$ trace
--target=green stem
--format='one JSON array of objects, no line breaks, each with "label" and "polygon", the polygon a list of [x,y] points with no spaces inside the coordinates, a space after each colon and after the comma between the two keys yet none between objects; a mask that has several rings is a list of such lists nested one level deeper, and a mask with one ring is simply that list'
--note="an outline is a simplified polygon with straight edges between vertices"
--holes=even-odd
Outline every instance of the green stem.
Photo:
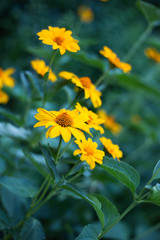
[{"label": "green stem", "polygon": [[108,70],[101,75],[94,85],[97,86],[101,83],[103,79],[107,76],[110,70],[110,67]]},{"label": "green stem", "polygon": [[66,109],[70,109],[77,101],[81,93],[81,91],[79,89],[75,97],[71,103],[70,104],[68,108]]},{"label": "green stem", "polygon": [[59,159],[60,150],[62,142],[62,136],[60,134],[60,138],[58,147],[57,154],[55,160],[56,165],[57,164]]},{"label": "green stem", "polygon": [[138,203],[134,201],[135,202],[131,202],[133,203],[121,214],[119,218],[118,218],[108,227],[102,231],[98,237],[98,239],[100,239],[113,227],[123,218],[129,213],[127,212],[130,212]]},{"label": "green stem", "polygon": [[64,151],[65,153],[71,144],[75,139],[74,137],[73,137],[66,147],[64,149],[60,155],[59,158],[60,159],[64,153]]},{"label": "green stem", "polygon": [[44,84],[43,97],[42,106],[44,107],[45,106],[46,98],[46,93],[47,83],[49,75],[49,73],[53,63],[53,61],[55,57],[57,51],[56,49],[53,53],[52,57],[51,58],[48,70],[45,74],[44,77]]},{"label": "green stem", "polygon": [[137,50],[146,39],[150,34],[152,30],[153,26],[152,25],[148,25],[147,29],[146,29],[135,43],[131,48],[125,57],[124,56],[124,61],[128,61],[136,52]]}]

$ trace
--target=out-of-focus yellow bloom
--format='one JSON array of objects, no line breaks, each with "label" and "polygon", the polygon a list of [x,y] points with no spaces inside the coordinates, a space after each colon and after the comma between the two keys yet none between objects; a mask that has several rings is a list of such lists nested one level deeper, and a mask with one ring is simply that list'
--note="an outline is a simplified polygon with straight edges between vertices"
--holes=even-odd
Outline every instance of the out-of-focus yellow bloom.
[{"label": "out-of-focus yellow bloom", "polygon": [[98,114],[100,118],[104,120],[104,126],[109,129],[110,129],[113,134],[117,134],[122,130],[122,126],[119,124],[115,122],[115,118],[113,116],[107,115],[107,114],[104,110],[100,110],[96,113]]},{"label": "out-of-focus yellow bloom", "polygon": [[114,159],[117,158],[120,162],[120,158],[124,157],[123,156],[123,152],[119,149],[119,146],[112,143],[111,139],[108,139],[104,137],[103,137],[99,139],[103,145],[104,147],[108,152],[109,153],[111,154]]},{"label": "out-of-focus yellow bloom", "polygon": [[58,49],[60,50],[60,54],[63,55],[66,51],[67,50],[71,52],[76,52],[81,49],[80,48],[78,44],[79,41],[75,39],[71,36],[72,32],[73,31],[67,30],[66,29],[66,28],[53,27],[49,26],[48,29],[50,30],[44,29],[36,34],[39,36],[39,40],[42,40],[43,43],[48,45],[52,45],[53,50]]},{"label": "out-of-focus yellow bloom", "polygon": [[80,18],[81,21],[87,23],[89,23],[93,21],[94,17],[94,16],[93,12],[91,8],[85,5],[81,5],[78,9],[78,14]]},{"label": "out-of-focus yellow bloom", "polygon": [[[45,73],[48,72],[49,68],[49,66],[46,66],[45,62],[43,60],[37,59],[36,60],[32,60],[31,63],[32,68],[40,75],[43,77],[44,77]],[[48,79],[53,82],[55,82],[57,79],[56,75],[53,73],[51,69],[50,68]]]},{"label": "out-of-focus yellow bloom", "polygon": [[127,72],[131,71],[132,68],[130,64],[122,62],[120,60],[117,56],[111,49],[106,46],[105,46],[102,48],[104,49],[99,51],[101,55],[102,55],[108,59],[110,63],[111,63],[118,68],[120,68],[123,72],[127,73]]},{"label": "out-of-focus yellow bloom", "polygon": [[101,0],[99,1],[106,2],[110,0],[108,0]]},{"label": "out-of-focus yellow bloom", "polygon": [[5,70],[4,71],[1,67],[0,70],[0,88],[4,87],[2,86],[12,87],[10,88],[14,87],[15,83],[14,78],[13,78],[9,75],[12,75],[15,71],[15,69],[13,68],[9,68]]},{"label": "out-of-focus yellow bloom", "polygon": [[149,58],[155,61],[156,62],[160,63],[160,51],[159,53],[156,49],[152,48],[148,48],[146,49],[145,50],[145,55]]},{"label": "out-of-focus yellow bloom", "polygon": [[81,154],[80,160],[82,161],[86,161],[90,166],[91,169],[94,169],[95,167],[95,163],[98,162],[96,163],[102,164],[103,162],[103,158],[105,154],[104,151],[101,150],[97,150],[97,148],[98,144],[96,142],[92,142],[92,140],[90,137],[88,140],[84,139],[81,140],[83,141],[77,140],[75,142],[79,147],[80,149],[75,150],[73,154],[76,155]]},{"label": "out-of-focus yellow bloom", "polygon": [[38,108],[37,110],[38,112],[35,116],[35,118],[40,122],[37,122],[34,126],[34,127],[38,127],[45,126],[45,128],[46,128],[50,127],[46,133],[46,138],[51,137],[49,138],[54,138],[59,136],[60,134],[65,142],[69,142],[71,138],[71,133],[77,139],[81,140],[81,139],[85,138],[84,133],[80,130],[82,130],[90,134],[88,124],[84,123],[88,121],[88,117],[86,113],[80,113],[75,109],[71,111],[71,110],[62,109],[59,111],[48,111],[42,108]]},{"label": "out-of-focus yellow bloom", "polygon": [[9,98],[8,93],[7,95],[4,91],[0,90],[0,104],[6,104],[8,102]]},{"label": "out-of-focus yellow bloom", "polygon": [[86,99],[90,98],[92,103],[94,104],[92,105],[96,108],[101,106],[102,102],[100,98],[101,94],[102,95],[100,91],[98,91],[93,83],[92,83],[90,78],[88,77],[82,77],[80,78],[73,73],[71,72],[63,71],[59,73],[58,76],[67,80],[71,80],[76,86],[82,88],[84,90],[85,98]]},{"label": "out-of-focus yellow bloom", "polygon": [[90,110],[89,111],[86,107],[82,107],[79,103],[76,104],[76,108],[80,113],[84,113],[87,114],[88,118],[89,118],[87,122],[90,128],[94,128],[95,130],[99,130],[101,134],[104,133],[104,129],[100,126],[99,125],[105,122],[104,121],[104,120],[100,118],[99,117],[98,115]]}]

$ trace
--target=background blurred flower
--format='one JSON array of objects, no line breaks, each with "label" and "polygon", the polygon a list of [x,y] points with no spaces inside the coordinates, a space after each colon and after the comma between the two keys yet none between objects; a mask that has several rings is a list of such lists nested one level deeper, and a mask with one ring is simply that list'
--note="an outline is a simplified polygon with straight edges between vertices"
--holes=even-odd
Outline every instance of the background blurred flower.
[{"label": "background blurred flower", "polygon": [[79,5],[78,12],[78,16],[79,16],[81,21],[87,23],[89,23],[93,21],[94,17],[94,16],[93,12],[91,8],[85,5],[81,5],[80,7]]},{"label": "background blurred flower", "polygon": [[118,68],[120,68],[123,72],[127,73],[127,72],[131,71],[132,68],[130,64],[122,62],[120,60],[117,56],[111,49],[106,46],[105,46],[102,48],[104,49],[99,51],[101,55],[105,56],[104,57],[108,58],[108,59],[110,62],[111,63]]},{"label": "background blurred flower", "polygon": [[146,49],[145,50],[145,55],[149,58],[155,61],[156,62],[160,63],[160,51],[159,53],[156,49],[152,48],[148,48]]},{"label": "background blurred flower", "polygon": [[4,91],[0,90],[0,104],[6,104],[8,102],[9,98],[8,93],[7,95]]},{"label": "background blurred flower", "polygon": [[[43,60],[37,59],[36,60],[32,60],[31,63],[32,68],[40,75],[43,77],[44,77],[45,73],[48,72],[49,68],[49,66],[46,66],[45,62]],[[57,79],[56,75],[53,73],[51,69],[50,68],[48,79],[53,82],[55,82]]]},{"label": "background blurred flower", "polygon": [[114,159],[117,158],[120,162],[120,158],[124,157],[123,156],[123,152],[119,149],[119,146],[112,143],[111,139],[108,139],[104,137],[103,137],[99,139],[103,145],[105,149],[106,149],[109,154],[111,154]]},{"label": "background blurred flower", "polygon": [[4,71],[1,67],[0,69],[0,88],[4,87],[2,86],[7,86],[12,88],[13,86],[14,88],[15,83],[14,78],[13,78],[9,75],[12,75],[15,71],[15,69],[13,68],[9,68],[5,70]]},{"label": "background blurred flower", "polygon": [[71,52],[76,52],[81,49],[80,48],[78,44],[79,41],[75,39],[71,36],[72,32],[73,31],[67,30],[65,28],[53,27],[49,26],[48,28],[49,30],[44,29],[36,34],[39,36],[39,40],[42,40],[43,43],[48,45],[52,45],[53,50],[58,49],[60,50],[60,54],[63,55],[66,51],[67,50]]}]

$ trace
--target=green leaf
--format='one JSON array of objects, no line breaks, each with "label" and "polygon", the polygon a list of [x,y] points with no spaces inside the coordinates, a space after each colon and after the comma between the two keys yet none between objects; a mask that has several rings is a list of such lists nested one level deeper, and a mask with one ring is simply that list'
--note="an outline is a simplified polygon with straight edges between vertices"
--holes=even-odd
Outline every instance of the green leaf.
[{"label": "green leaf", "polygon": [[116,221],[116,219],[120,216],[118,211],[115,205],[111,202],[105,197],[101,195],[97,194],[95,194],[96,198],[98,199],[101,204],[101,211],[103,212],[104,216],[104,220],[105,224],[104,225],[104,229],[109,227],[112,223]]},{"label": "green leaf", "polygon": [[98,236],[100,232],[100,226],[97,224],[90,224],[86,226],[85,226],[79,236],[74,239],[76,240],[98,240]]},{"label": "green leaf", "polygon": [[11,121],[19,126],[21,126],[22,122],[23,122],[19,115],[16,115],[14,112],[14,114],[5,109],[1,108],[0,109],[0,114],[1,114],[6,117]]},{"label": "green leaf", "polygon": [[1,209],[0,210],[0,230],[6,229],[10,227],[9,220],[9,219],[5,211]]},{"label": "green leaf", "polygon": [[5,161],[3,161],[5,160],[1,158],[1,155],[0,157],[0,175],[4,173],[6,170],[7,166]]},{"label": "green leaf", "polygon": [[70,52],[70,56],[71,55],[73,59],[75,59],[83,63],[83,64],[90,65],[88,66],[94,67],[101,70],[103,73],[104,69],[104,61],[100,59],[99,60],[96,56],[92,57],[94,56],[87,56],[86,53],[81,51],[81,52],[76,53],[78,54],[71,54]]},{"label": "green leaf", "polygon": [[155,97],[160,98],[160,91],[145,83],[141,81],[139,77],[135,75],[129,74],[117,74],[113,75],[110,75],[111,79],[115,80],[117,79],[116,83],[128,88],[132,90],[141,91],[145,93]]},{"label": "green leaf", "polygon": [[126,163],[121,161],[116,160],[111,158],[105,157],[102,165],[99,165],[100,167],[109,173],[124,184],[125,185],[134,193],[139,184],[140,178],[138,173],[133,167]]},{"label": "green leaf", "polygon": [[60,179],[60,177],[57,171],[56,166],[49,152],[39,143],[40,148],[44,156],[46,163],[51,174],[56,183],[58,183]]},{"label": "green leaf", "polygon": [[160,9],[155,6],[152,4],[142,1],[138,0],[136,3],[137,7],[141,10],[144,15],[144,16],[150,25],[151,24],[152,26],[156,26],[160,25]]},{"label": "green leaf", "polygon": [[15,194],[25,198],[30,197],[32,197],[31,198],[35,196],[37,192],[37,188],[28,180],[21,177],[13,177],[5,176],[0,178],[0,184],[4,186],[6,188],[11,192]]},{"label": "green leaf", "polygon": [[72,193],[77,197],[77,196],[85,200],[93,206],[93,204],[97,206],[98,208],[99,206],[96,201],[95,203],[94,200],[90,199],[88,195],[87,197],[87,194],[78,187],[76,185],[69,183],[64,183],[66,184],[62,185],[62,188]]},{"label": "green leaf", "polygon": [[157,183],[155,186],[153,186],[151,194],[148,196],[148,201],[156,205],[160,206],[160,184]]},{"label": "green leaf", "polygon": [[160,178],[160,160],[159,160],[156,165],[153,171],[152,178],[153,180],[158,179]]},{"label": "green leaf", "polygon": [[48,172],[45,166],[42,164],[36,161],[30,153],[26,151],[23,151],[23,152],[26,157],[36,168],[41,174],[42,176],[47,177],[48,173]]},{"label": "green leaf", "polygon": [[38,220],[34,218],[31,218],[27,220],[24,225],[20,233],[20,240],[42,240],[46,239],[45,236],[45,234],[43,228],[41,224]]}]

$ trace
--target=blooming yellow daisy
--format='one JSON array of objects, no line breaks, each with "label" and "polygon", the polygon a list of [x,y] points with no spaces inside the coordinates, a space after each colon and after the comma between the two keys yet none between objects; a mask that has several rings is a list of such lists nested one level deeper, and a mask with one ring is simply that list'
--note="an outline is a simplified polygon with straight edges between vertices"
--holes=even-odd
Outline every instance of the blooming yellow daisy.
[{"label": "blooming yellow daisy", "polygon": [[8,102],[9,98],[8,93],[7,95],[4,91],[0,90],[0,104],[6,104]]},{"label": "blooming yellow daisy", "polygon": [[149,58],[155,61],[156,62],[160,63],[160,51],[159,53],[156,49],[152,48],[147,48],[145,51],[145,55]]},{"label": "blooming yellow daisy", "polygon": [[46,138],[51,137],[49,138],[54,138],[59,136],[60,134],[65,142],[69,142],[71,138],[71,133],[77,139],[81,139],[85,138],[84,134],[81,130],[82,130],[90,134],[88,124],[84,123],[88,121],[88,117],[86,113],[79,113],[76,109],[72,110],[61,109],[60,111],[48,111],[42,108],[38,108],[37,110],[38,112],[35,116],[35,118],[40,122],[37,122],[34,126],[34,127],[38,127],[45,126],[46,128],[50,127],[46,133]]},{"label": "blooming yellow daisy", "polygon": [[77,110],[81,113],[83,113],[83,112],[87,114],[89,119],[88,120],[87,122],[90,128],[94,128],[95,130],[99,130],[101,134],[104,133],[104,129],[100,126],[99,125],[105,122],[104,121],[104,120],[100,118],[99,117],[98,115],[90,110],[89,111],[86,107],[82,107],[79,102],[78,104],[77,102],[76,106],[75,106]]},{"label": "blooming yellow daisy", "polygon": [[1,89],[4,85],[10,87],[14,87],[15,81],[14,83],[14,79],[9,75],[12,75],[15,71],[15,69],[13,68],[9,68],[5,70],[4,71],[1,67],[0,69],[0,87]]},{"label": "blooming yellow daisy", "polygon": [[89,23],[93,21],[94,17],[94,16],[93,12],[91,8],[85,5],[81,5],[80,7],[79,5],[78,12],[78,16],[79,16],[81,21],[87,23]]},{"label": "blooming yellow daisy", "polygon": [[131,71],[132,68],[130,64],[122,62],[120,60],[117,56],[111,49],[106,46],[105,46],[102,48],[104,49],[99,51],[101,55],[102,55],[107,58],[108,58],[109,62],[110,62],[115,66],[118,68],[120,68],[122,70],[124,70],[122,71],[126,73],[130,71]]},{"label": "blooming yellow daisy", "polygon": [[42,40],[43,43],[48,45],[52,45],[53,50],[58,49],[60,50],[60,54],[63,55],[66,51],[67,50],[71,52],[76,52],[81,49],[80,48],[78,44],[79,41],[75,39],[71,36],[72,32],[72,31],[64,29],[66,28],[53,27],[49,26],[48,29],[50,30],[45,29],[37,33],[38,37],[39,35],[39,40]]},{"label": "blooming yellow daisy", "polygon": [[[45,73],[48,72],[49,68],[49,66],[46,66],[45,62],[43,60],[37,59],[36,60],[32,60],[31,63],[32,68],[40,75],[43,77],[44,77]],[[55,82],[57,79],[56,75],[53,73],[51,69],[50,68],[48,79],[53,82]]]},{"label": "blooming yellow daisy", "polygon": [[109,115],[103,110],[100,110],[96,113],[98,114],[100,118],[104,120],[104,126],[109,129],[110,129],[113,134],[117,134],[122,130],[122,126],[119,124],[115,122],[115,118],[114,117]]},{"label": "blooming yellow daisy", "polygon": [[82,77],[80,78],[73,73],[71,72],[63,71],[58,74],[59,76],[59,77],[63,78],[67,80],[71,80],[76,86],[82,88],[84,90],[85,98],[86,99],[90,98],[92,103],[95,108],[100,107],[102,104],[102,100],[101,102],[100,96],[102,95],[100,91],[98,91],[93,83],[92,83],[90,78],[88,77]]},{"label": "blooming yellow daisy", "polygon": [[103,145],[104,147],[108,152],[109,153],[111,154],[114,159],[117,158],[120,162],[120,158],[124,157],[123,156],[123,152],[119,149],[119,146],[112,143],[111,139],[108,139],[104,137],[103,137],[99,139]]},{"label": "blooming yellow daisy", "polygon": [[84,139],[81,140],[83,141],[77,140],[75,142],[79,147],[80,149],[75,150],[73,154],[74,156],[80,154],[81,154],[80,160],[82,161],[86,161],[90,166],[91,169],[94,169],[95,167],[95,162],[102,164],[103,158],[105,154],[104,151],[101,150],[97,150],[97,148],[98,144],[96,142],[92,142],[92,140],[90,137],[88,140]]}]

